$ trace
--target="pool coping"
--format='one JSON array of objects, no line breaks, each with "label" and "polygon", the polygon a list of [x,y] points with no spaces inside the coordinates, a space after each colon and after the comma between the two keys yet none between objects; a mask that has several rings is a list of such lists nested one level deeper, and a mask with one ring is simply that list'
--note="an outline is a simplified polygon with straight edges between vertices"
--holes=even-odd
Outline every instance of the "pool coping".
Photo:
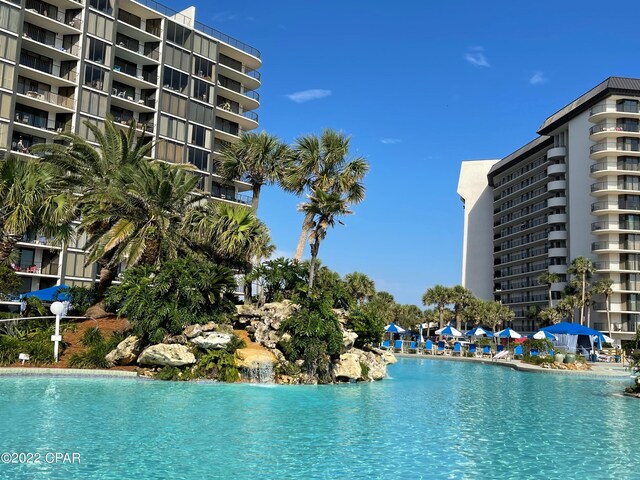
[{"label": "pool coping", "polygon": [[600,380],[607,379],[628,380],[633,377],[630,371],[618,370],[610,370],[606,373],[602,371],[566,370],[543,368],[536,365],[525,364],[519,360],[495,360],[484,358],[454,357],[449,355],[430,355],[416,354],[394,353],[397,358],[413,358],[442,361],[452,361],[478,363],[510,368],[515,370],[524,372],[571,376],[581,378],[599,379]]},{"label": "pool coping", "polygon": [[136,372],[120,370],[79,369],[75,368],[49,368],[27,367],[0,367],[0,376],[36,376],[65,377],[100,377],[123,378],[130,378],[135,379],[140,378]]}]

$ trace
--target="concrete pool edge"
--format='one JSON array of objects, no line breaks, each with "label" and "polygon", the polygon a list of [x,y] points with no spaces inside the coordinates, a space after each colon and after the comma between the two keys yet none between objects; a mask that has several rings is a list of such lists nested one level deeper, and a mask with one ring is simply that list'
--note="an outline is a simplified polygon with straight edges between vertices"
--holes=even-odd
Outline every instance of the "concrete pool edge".
[{"label": "concrete pool edge", "polygon": [[54,368],[26,367],[0,367],[0,376],[49,376],[92,377],[130,378],[135,379],[140,378],[136,372],[117,370],[83,369],[63,368]]},{"label": "concrete pool edge", "polygon": [[524,372],[571,376],[581,378],[629,380],[632,376],[631,372],[624,370],[620,367],[606,370],[606,366],[598,366],[592,365],[596,370],[585,371],[583,370],[577,371],[550,369],[544,368],[534,365],[526,364],[518,360],[494,360],[482,358],[456,357],[441,355],[433,355],[411,354],[395,353],[394,355],[399,358],[407,358],[443,361],[453,361],[484,364],[510,368],[515,370]]}]

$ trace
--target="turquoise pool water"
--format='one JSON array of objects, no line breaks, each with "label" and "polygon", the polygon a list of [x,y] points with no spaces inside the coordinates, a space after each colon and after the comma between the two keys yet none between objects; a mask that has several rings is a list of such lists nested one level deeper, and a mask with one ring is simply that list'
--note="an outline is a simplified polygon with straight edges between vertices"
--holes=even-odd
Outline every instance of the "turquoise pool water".
[{"label": "turquoise pool water", "polygon": [[[0,452],[39,452],[40,464],[0,464],[0,478],[102,479],[309,478],[383,478],[387,479],[418,478],[552,478],[609,479],[640,478],[640,471],[635,462],[640,446],[637,424],[640,402],[618,395],[625,384],[619,380],[605,381],[519,372],[487,365],[415,359],[402,359],[388,370],[392,378],[378,383],[312,387],[193,384],[109,379],[16,377],[0,379]],[[80,464],[46,463],[45,455],[53,453],[80,453]]]}]

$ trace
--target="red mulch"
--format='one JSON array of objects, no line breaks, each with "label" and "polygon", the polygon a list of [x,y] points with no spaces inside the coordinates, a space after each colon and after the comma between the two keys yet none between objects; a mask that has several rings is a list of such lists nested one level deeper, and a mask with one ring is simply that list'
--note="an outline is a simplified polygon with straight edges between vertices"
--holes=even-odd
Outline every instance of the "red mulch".
[{"label": "red mulch", "polygon": [[[68,363],[71,355],[85,351],[86,347],[79,342],[87,329],[97,327],[106,339],[114,333],[124,331],[130,329],[130,325],[127,319],[111,316],[98,319],[89,319],[76,324],[77,326],[75,331],[68,331],[63,334],[63,339],[67,346],[60,358],[58,363],[36,366],[42,368],[69,368]],[[131,366],[116,366],[111,369],[118,370],[134,371],[138,368],[134,365]],[[19,362],[7,366],[11,367],[36,367],[27,362],[23,365]]]}]

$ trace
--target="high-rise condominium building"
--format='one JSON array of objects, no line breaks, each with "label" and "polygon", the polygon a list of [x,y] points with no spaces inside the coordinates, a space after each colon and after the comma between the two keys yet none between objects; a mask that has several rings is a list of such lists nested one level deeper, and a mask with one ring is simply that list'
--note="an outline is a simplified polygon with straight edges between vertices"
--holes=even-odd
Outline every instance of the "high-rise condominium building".
[{"label": "high-rise condominium building", "polygon": [[[640,321],[640,79],[611,77],[546,119],[539,129],[537,138],[503,159],[470,166],[477,162],[463,162],[458,192],[465,202],[465,217],[481,217],[484,221],[465,224],[464,285],[483,298],[498,300],[512,308],[516,316],[514,327],[527,331],[535,328],[535,310],[558,304],[569,277],[567,269],[573,259],[582,256],[592,260],[596,270],[592,281],[602,278],[613,279],[610,314],[613,337],[632,338]],[[591,327],[605,331],[609,330],[605,297],[595,294],[585,314]],[[557,281],[549,285],[541,284],[538,277],[546,271],[557,275]],[[473,257],[493,258],[491,263],[470,259],[471,248]],[[483,170],[483,175],[473,175],[479,169]]]},{"label": "high-rise condominium building", "polygon": [[[57,132],[69,130],[94,141],[86,122],[100,126],[109,114],[126,129],[133,119],[145,142],[157,142],[152,156],[163,161],[194,164],[200,178],[199,187],[212,197],[225,201],[247,204],[251,199],[242,193],[251,190],[251,185],[241,181],[227,182],[216,174],[214,160],[226,143],[237,141],[242,132],[257,128],[260,78],[260,51],[195,20],[195,7],[176,12],[152,0],[0,0],[0,149],[30,159],[33,144],[53,142]],[[15,268],[24,280],[22,291],[36,290],[64,282],[69,285],[87,285],[96,280],[96,266],[85,266],[84,238],[64,247],[49,246],[47,238],[35,236],[20,243]]]}]

